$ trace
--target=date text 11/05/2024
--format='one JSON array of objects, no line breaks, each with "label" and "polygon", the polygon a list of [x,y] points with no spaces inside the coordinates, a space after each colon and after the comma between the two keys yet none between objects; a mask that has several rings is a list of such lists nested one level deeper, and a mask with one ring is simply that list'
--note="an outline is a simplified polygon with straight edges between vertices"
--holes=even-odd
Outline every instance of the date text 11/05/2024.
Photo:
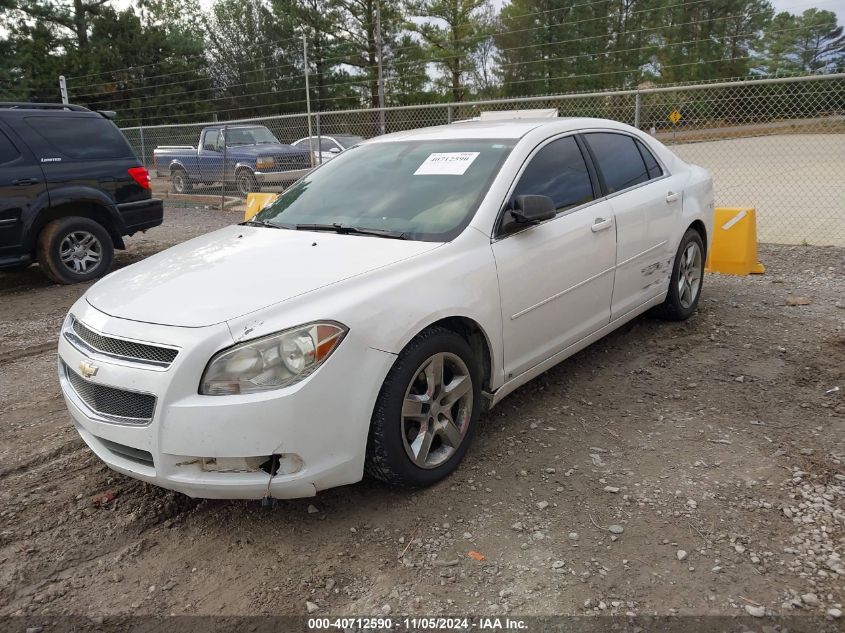
[{"label": "date text 11/05/2024", "polygon": [[308,618],[308,630],[343,630],[351,628],[355,630],[373,630],[377,631],[395,629],[403,629],[412,631],[431,630],[527,630],[527,625],[524,620],[505,617],[481,617],[477,618],[457,617],[409,617],[398,619],[379,617],[356,617],[352,618]]}]

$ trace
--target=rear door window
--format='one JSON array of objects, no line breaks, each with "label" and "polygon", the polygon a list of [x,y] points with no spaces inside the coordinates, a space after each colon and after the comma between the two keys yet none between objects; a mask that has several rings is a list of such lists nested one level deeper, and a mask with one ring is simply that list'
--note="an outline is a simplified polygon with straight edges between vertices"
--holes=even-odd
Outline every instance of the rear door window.
[{"label": "rear door window", "polygon": [[649,174],[642,156],[632,137],[623,134],[611,133],[586,133],[585,137],[595,158],[595,162],[603,177],[606,185],[608,194],[620,191],[642,183],[649,180]]},{"label": "rear door window", "polygon": [[16,147],[6,135],[3,131],[0,131],[0,165],[12,162],[13,161],[20,157],[20,153]]},{"label": "rear door window", "polygon": [[56,151],[68,157],[81,160],[134,158],[133,152],[124,137],[114,124],[102,117],[84,116],[33,116],[26,118],[26,123]]}]

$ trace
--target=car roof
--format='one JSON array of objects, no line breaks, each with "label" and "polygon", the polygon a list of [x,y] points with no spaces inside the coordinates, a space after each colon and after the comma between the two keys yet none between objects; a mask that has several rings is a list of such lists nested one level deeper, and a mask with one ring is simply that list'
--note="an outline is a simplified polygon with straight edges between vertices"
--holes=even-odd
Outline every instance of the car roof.
[{"label": "car roof", "polygon": [[561,133],[583,129],[603,128],[607,129],[630,130],[629,126],[612,120],[581,117],[561,117],[557,118],[532,118],[480,121],[482,120],[463,121],[441,126],[404,131],[377,137],[367,142],[389,142],[411,140],[485,139],[519,139],[538,128],[548,128],[549,133]]}]

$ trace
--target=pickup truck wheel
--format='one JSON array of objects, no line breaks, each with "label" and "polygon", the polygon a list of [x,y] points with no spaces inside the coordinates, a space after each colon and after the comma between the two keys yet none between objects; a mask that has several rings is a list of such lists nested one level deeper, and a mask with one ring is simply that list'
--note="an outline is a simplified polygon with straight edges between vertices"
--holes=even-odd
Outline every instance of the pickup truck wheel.
[{"label": "pickup truck wheel", "polygon": [[114,247],[111,237],[103,226],[88,218],[72,216],[57,219],[46,225],[39,235],[37,247],[37,259],[43,271],[51,280],[61,284],[70,284],[88,281],[102,276],[110,269],[114,254]]},{"label": "pickup truck wheel", "polygon": [[237,188],[240,194],[245,197],[250,193],[259,191],[259,186],[253,174],[246,170],[241,170],[236,176],[236,182]]},{"label": "pickup truck wheel", "polygon": [[192,184],[186,172],[182,169],[177,169],[172,172],[171,179],[174,192],[178,194],[184,194],[190,192],[192,189]]},{"label": "pickup truck wheel", "polygon": [[455,470],[466,452],[474,432],[481,401],[481,372],[478,360],[467,342],[458,334],[442,328],[431,328],[418,335],[400,354],[384,381],[372,416],[365,466],[367,474],[390,484],[405,487],[419,487],[431,485],[444,478]]}]

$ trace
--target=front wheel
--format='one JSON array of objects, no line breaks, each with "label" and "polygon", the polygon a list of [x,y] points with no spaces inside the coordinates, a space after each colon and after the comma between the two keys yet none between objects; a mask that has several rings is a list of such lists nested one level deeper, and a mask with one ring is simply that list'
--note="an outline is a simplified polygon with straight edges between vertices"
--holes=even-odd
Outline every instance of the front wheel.
[{"label": "front wheel", "polygon": [[664,319],[679,321],[688,319],[696,310],[700,297],[703,283],[704,271],[704,247],[702,239],[699,233],[693,229],[688,229],[682,239],[674,260],[668,293],[665,302],[658,307],[658,314]]},{"label": "front wheel", "polygon": [[60,218],[49,223],[39,234],[37,248],[37,259],[42,269],[51,280],[61,284],[69,284],[90,281],[103,275],[111,268],[114,252],[112,239],[104,227],[95,221],[84,217],[73,216]]},{"label": "front wheel", "polygon": [[481,402],[481,373],[478,361],[469,344],[455,332],[441,328],[432,328],[420,334],[402,351],[383,384],[373,413],[367,447],[366,472],[389,484],[406,487],[421,487],[431,485],[444,478],[455,470],[466,452],[475,428]]},{"label": "front wheel", "polygon": [[236,182],[237,188],[240,194],[245,197],[250,193],[259,191],[259,187],[254,175],[250,172],[246,170],[241,170],[236,177]]}]

